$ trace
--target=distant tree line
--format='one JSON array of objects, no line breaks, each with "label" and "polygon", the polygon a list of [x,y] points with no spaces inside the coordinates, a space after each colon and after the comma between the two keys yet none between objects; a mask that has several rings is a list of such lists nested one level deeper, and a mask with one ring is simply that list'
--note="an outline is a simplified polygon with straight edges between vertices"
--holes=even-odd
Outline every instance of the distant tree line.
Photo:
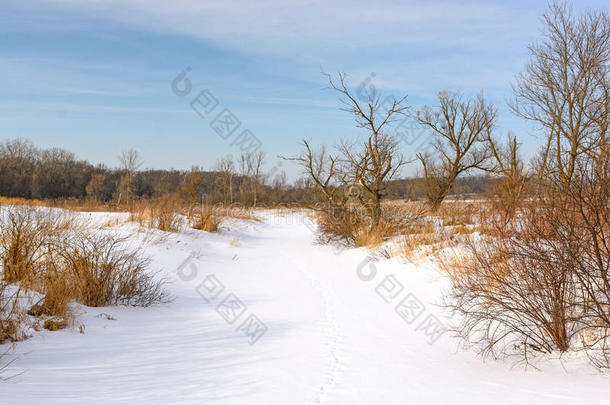
[{"label": "distant tree line", "polygon": [[[211,170],[204,170],[196,165],[190,170],[140,170],[141,160],[136,151],[125,151],[119,156],[120,168],[110,168],[104,165],[94,165],[87,161],[80,159],[72,152],[60,148],[40,149],[27,139],[8,139],[0,143],[0,196],[33,199],[95,199],[105,203],[113,201],[119,203],[134,199],[153,198],[172,193],[180,193],[186,200],[197,201],[204,199],[210,203],[239,204],[247,206],[262,204],[285,204],[294,203],[311,204],[322,200],[314,190],[314,184],[310,179],[301,178],[289,185],[285,173],[281,171],[272,175],[264,172],[265,155],[261,153],[241,156],[236,160],[230,157],[219,159]],[[425,197],[424,183],[418,177],[392,181],[388,190],[389,197],[395,199],[417,199]],[[463,194],[477,194],[489,191],[491,182],[487,176],[463,177],[454,186],[454,191]]]}]

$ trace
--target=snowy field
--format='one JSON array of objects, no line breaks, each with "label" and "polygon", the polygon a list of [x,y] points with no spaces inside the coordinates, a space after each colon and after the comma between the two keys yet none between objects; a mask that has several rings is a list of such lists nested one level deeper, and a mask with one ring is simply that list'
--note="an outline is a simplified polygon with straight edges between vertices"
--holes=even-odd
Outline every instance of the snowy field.
[{"label": "snowy field", "polygon": [[[152,268],[168,279],[174,302],[149,308],[106,307],[98,308],[76,307],[77,323],[85,326],[82,334],[77,326],[57,332],[37,332],[7,357],[12,363],[4,375],[14,377],[0,384],[0,404],[281,404],[386,405],[397,404],[610,404],[610,377],[599,374],[581,357],[542,359],[526,369],[514,359],[483,361],[473,349],[462,350],[457,339],[441,329],[450,321],[437,305],[447,280],[431,266],[407,264],[399,258],[373,257],[363,249],[342,250],[316,244],[311,225],[303,214],[261,213],[262,222],[229,220],[216,235],[190,229],[173,235],[159,232],[138,233],[132,224],[99,231],[133,234],[133,243],[143,244],[153,261]],[[101,224],[108,220],[108,214],[84,214]]]}]

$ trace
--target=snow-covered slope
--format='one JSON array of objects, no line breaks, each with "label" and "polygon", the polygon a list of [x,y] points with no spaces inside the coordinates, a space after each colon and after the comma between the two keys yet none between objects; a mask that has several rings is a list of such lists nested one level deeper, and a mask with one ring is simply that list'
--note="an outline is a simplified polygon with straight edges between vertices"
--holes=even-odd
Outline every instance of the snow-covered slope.
[{"label": "snow-covered slope", "polygon": [[[175,299],[172,303],[148,308],[79,308],[78,321],[86,327],[83,334],[76,328],[57,332],[42,332],[17,346],[10,358],[15,360],[4,375],[16,375],[0,385],[0,404],[259,404],[263,405],[314,404],[354,405],[361,404],[487,404],[492,403],[553,404],[610,403],[610,380],[588,367],[583,359],[547,360],[538,365],[542,371],[514,366],[512,361],[483,361],[472,352],[458,349],[458,341],[440,328],[448,321],[437,306],[446,281],[435,269],[405,264],[401,260],[373,257],[363,249],[342,250],[313,243],[315,238],[304,216],[266,213],[263,223],[235,221],[217,235],[192,230],[168,236],[163,240],[137,235],[153,259],[153,267],[171,280],[169,288]],[[125,226],[117,229],[125,234],[134,230]]]}]

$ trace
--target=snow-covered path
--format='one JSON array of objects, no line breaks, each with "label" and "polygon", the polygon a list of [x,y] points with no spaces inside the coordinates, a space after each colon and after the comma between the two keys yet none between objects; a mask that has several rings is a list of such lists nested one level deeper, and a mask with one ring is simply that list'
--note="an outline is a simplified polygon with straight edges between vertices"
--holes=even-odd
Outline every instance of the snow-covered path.
[{"label": "snow-covered path", "polygon": [[[77,319],[87,327],[83,335],[77,329],[43,333],[17,345],[16,357],[7,374],[22,373],[0,385],[1,404],[141,404],[332,404],[336,405],[389,404],[588,403],[610,403],[610,380],[587,367],[581,359],[572,359],[562,366],[559,360],[544,362],[542,372],[513,367],[511,362],[483,361],[472,353],[457,350],[457,341],[448,334],[435,333],[436,320],[446,322],[437,306],[444,278],[433,270],[406,265],[398,259],[372,261],[365,250],[355,249],[338,252],[332,247],[316,245],[311,231],[300,215],[268,215],[263,224],[239,221],[229,225],[230,229],[215,235],[189,231],[170,236],[164,241],[146,245],[156,267],[173,280],[169,287],[176,301],[151,308],[83,308]],[[251,314],[263,322],[267,330],[261,337],[253,326]],[[196,257],[176,271],[192,252]]]}]

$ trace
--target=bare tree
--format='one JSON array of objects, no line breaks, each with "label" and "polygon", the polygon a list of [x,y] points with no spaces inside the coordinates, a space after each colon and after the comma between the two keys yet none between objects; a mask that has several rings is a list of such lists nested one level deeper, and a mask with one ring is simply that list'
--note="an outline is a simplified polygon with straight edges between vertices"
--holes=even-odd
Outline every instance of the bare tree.
[{"label": "bare tree", "polygon": [[609,89],[610,33],[610,20],[606,11],[590,11],[579,17],[574,16],[571,9],[564,3],[558,3],[551,6],[550,11],[543,15],[544,28],[542,41],[529,45],[531,59],[513,85],[514,97],[510,107],[518,116],[534,122],[543,129],[546,139],[546,146],[543,154],[541,176],[557,175],[565,186],[571,182],[579,158],[585,154],[595,151],[607,135],[609,109],[608,96]]},{"label": "bare tree", "polygon": [[507,136],[508,140],[506,145],[502,145],[498,140],[494,138],[491,132],[487,132],[485,138],[496,165],[491,170],[502,177],[494,187],[494,193],[497,199],[497,203],[504,213],[505,221],[512,219],[515,214],[517,209],[525,197],[528,175],[524,163],[519,155],[519,146],[516,136],[510,133]]},{"label": "bare tree", "polygon": [[32,179],[36,164],[39,157],[39,152],[31,142],[24,139],[12,139],[0,143],[0,194],[9,197],[19,197],[30,198],[32,193]]},{"label": "bare tree", "polygon": [[138,151],[134,149],[129,149],[121,152],[119,159],[122,169],[132,174],[139,169],[142,165],[141,157]]},{"label": "bare tree", "polygon": [[218,160],[215,167],[216,171],[220,174],[219,181],[221,186],[223,190],[224,198],[224,202],[231,204],[233,203],[233,182],[235,171],[235,167],[233,159],[231,155],[227,155],[227,156]]},{"label": "bare tree", "polygon": [[450,191],[456,179],[462,174],[472,169],[488,169],[485,165],[490,156],[489,151],[482,142],[486,134],[492,132],[497,116],[497,110],[480,94],[473,100],[464,100],[460,93],[443,91],[438,94],[439,107],[435,108],[427,106],[418,111],[416,117],[420,123],[429,129],[434,140],[432,144],[434,152],[426,154],[418,153],[417,157],[422,164],[426,186],[427,199],[434,210],[438,208]]},{"label": "bare tree", "polygon": [[381,202],[386,193],[387,183],[396,176],[404,165],[408,163],[400,152],[398,140],[388,133],[387,129],[390,124],[405,117],[409,108],[406,104],[407,95],[399,99],[391,98],[382,99],[380,95],[369,94],[365,105],[360,103],[347,86],[345,73],[339,73],[338,78],[334,80],[331,75],[327,75],[331,87],[341,95],[340,99],[344,106],[343,110],[353,115],[357,126],[366,130],[368,139],[362,144],[357,144],[345,140],[338,146],[342,156],[344,177],[361,186],[370,201],[372,226],[377,226],[380,220],[381,212]]},{"label": "bare tree", "polygon": [[262,151],[258,151],[258,152],[248,155],[248,160],[249,170],[251,174],[252,182],[253,205],[256,206],[258,199],[258,192],[261,185],[263,176],[262,169],[265,159],[265,153]]},{"label": "bare tree", "polygon": [[[482,352],[495,354],[522,351],[526,362],[531,352],[546,352],[585,349],[597,366],[610,368],[610,220],[610,143],[606,135],[609,105],[608,64],[610,60],[610,25],[607,12],[588,12],[576,18],[565,4],[555,4],[543,18],[545,28],[543,41],[530,46],[532,59],[514,87],[515,95],[512,108],[520,116],[535,122],[544,130],[546,141],[534,167],[540,180],[536,198],[520,207],[518,219],[498,226],[499,238],[484,238],[470,245],[471,258],[463,265],[449,269],[454,287],[449,306],[462,315],[458,330],[463,336],[481,344]],[[487,141],[499,172],[520,177],[516,141],[513,137],[502,153],[488,132]]]},{"label": "bare tree", "polygon": [[296,157],[282,157],[282,159],[298,162],[297,163],[302,167],[309,177],[315,183],[316,187],[322,194],[328,203],[332,206],[343,206],[348,199],[343,192],[337,188],[339,157],[328,153],[325,146],[320,147],[317,151],[314,151],[307,140],[302,140],[303,149],[300,155]]},{"label": "bare tree", "polygon": [[238,166],[239,183],[238,187],[240,196],[241,203],[246,203],[248,196],[248,189],[252,181],[250,177],[251,173],[251,162],[250,155],[244,153],[240,155],[238,162],[239,168]]},{"label": "bare tree", "polygon": [[399,151],[399,141],[394,137],[384,133],[371,136],[363,145],[355,145],[344,140],[339,144],[339,149],[342,153],[344,168],[344,176],[351,179],[363,189],[365,193],[362,199],[365,205],[369,205],[365,197],[370,198],[370,208],[373,227],[378,225],[381,217],[381,202],[387,193],[388,182],[396,177],[400,170],[407,162]]},{"label": "bare tree", "polygon": [[137,170],[141,167],[142,163],[139,153],[134,148],[120,152],[119,159],[123,173],[119,187],[119,197],[118,204],[121,203],[122,198],[124,198],[128,201],[130,199],[133,192],[133,179]]}]

